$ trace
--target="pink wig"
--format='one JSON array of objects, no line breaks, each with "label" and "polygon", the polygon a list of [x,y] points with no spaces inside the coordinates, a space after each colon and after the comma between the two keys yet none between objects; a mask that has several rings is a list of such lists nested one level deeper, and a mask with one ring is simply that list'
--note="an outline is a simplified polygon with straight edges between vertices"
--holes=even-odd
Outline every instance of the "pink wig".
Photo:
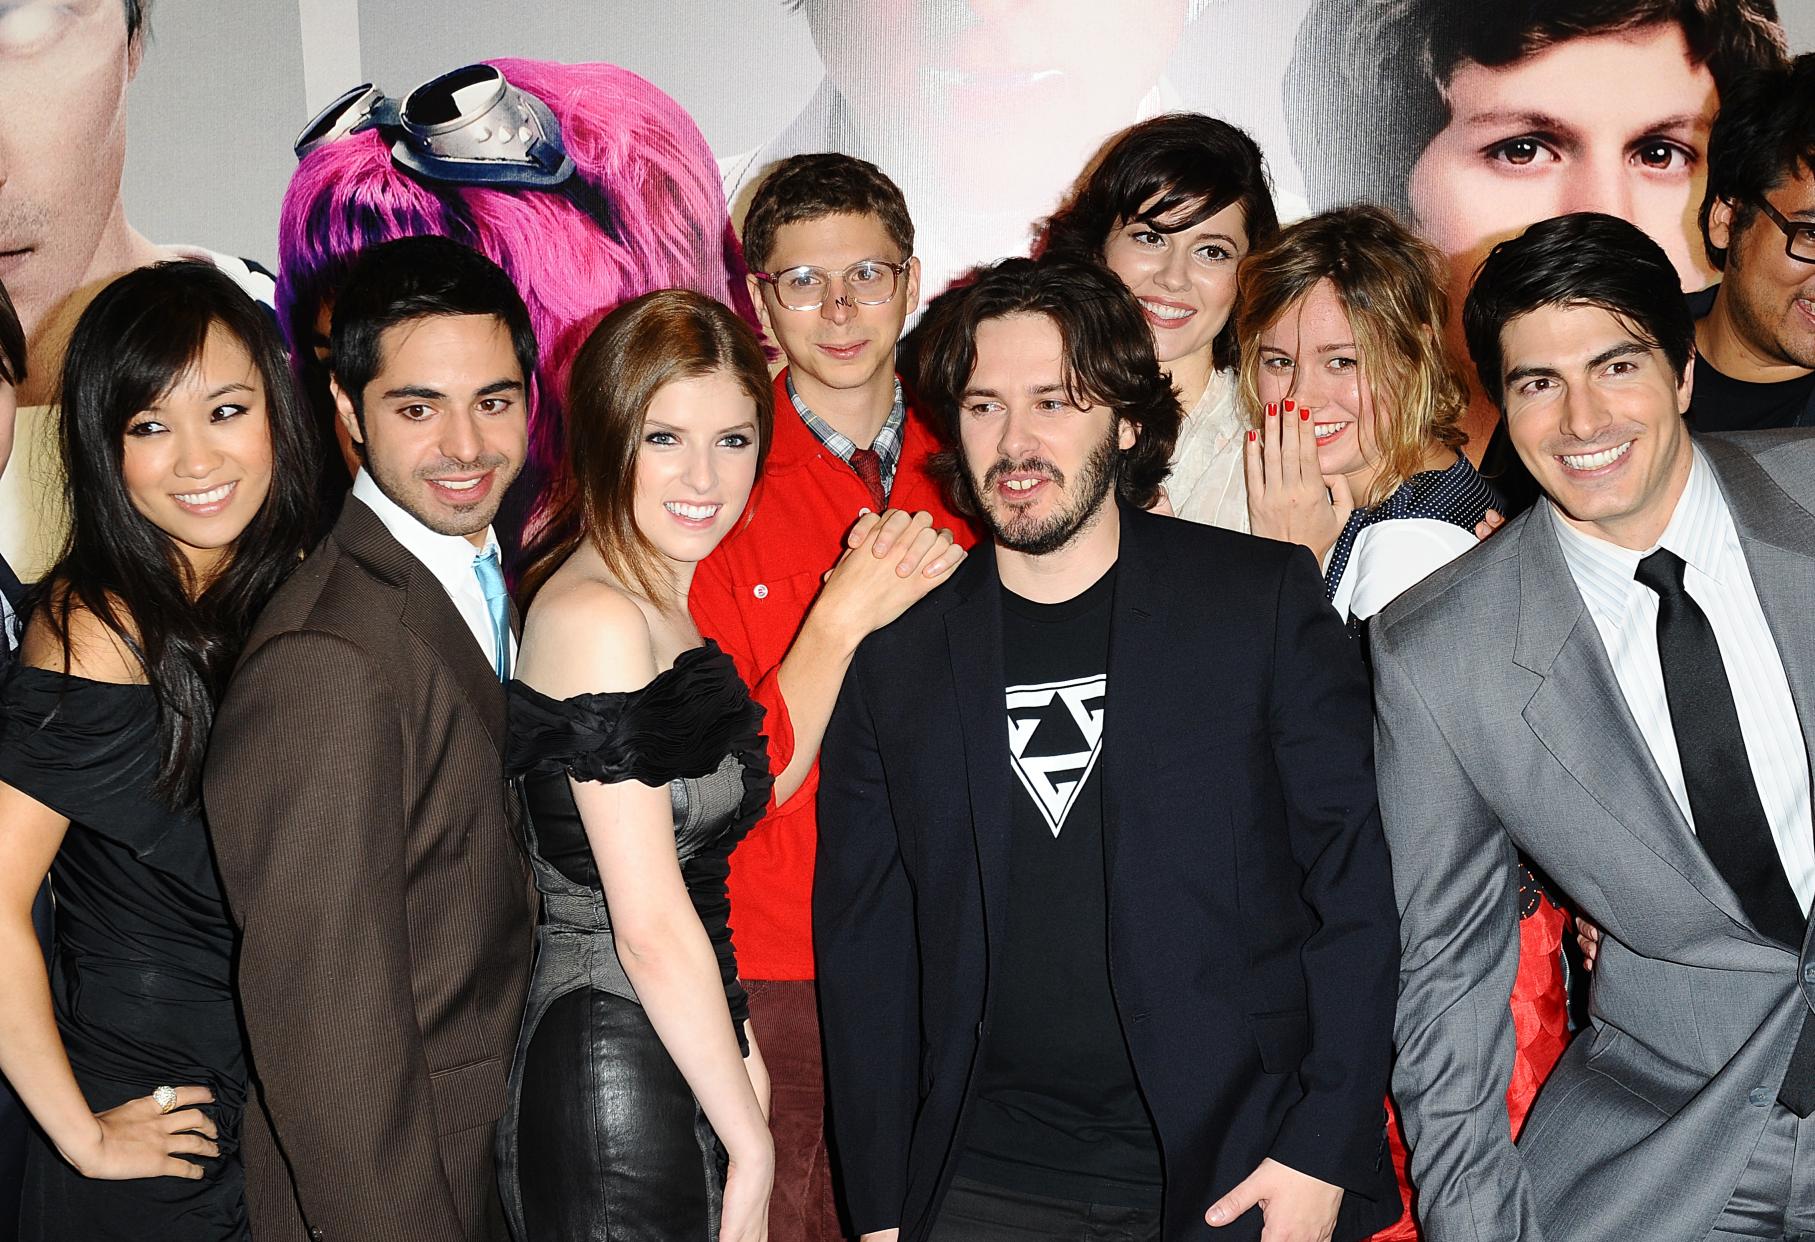
[{"label": "pink wig", "polygon": [[448,236],[486,254],[511,276],[527,304],[539,341],[540,363],[530,415],[531,468],[543,481],[541,502],[565,479],[564,395],[572,359],[592,327],[615,307],[653,289],[688,288],[725,302],[755,327],[741,250],[731,226],[716,164],[698,126],[674,100],[635,73],[606,63],[566,64],[506,58],[489,61],[514,84],[545,102],[559,121],[565,146],[582,177],[610,207],[611,219],[599,220],[559,191],[445,185],[421,181],[392,165],[387,141],[371,129],[314,150],[299,165],[285,194],[280,225],[278,314],[305,382],[314,363],[312,341],[317,310],[332,298],[359,250],[379,242],[426,232]]}]

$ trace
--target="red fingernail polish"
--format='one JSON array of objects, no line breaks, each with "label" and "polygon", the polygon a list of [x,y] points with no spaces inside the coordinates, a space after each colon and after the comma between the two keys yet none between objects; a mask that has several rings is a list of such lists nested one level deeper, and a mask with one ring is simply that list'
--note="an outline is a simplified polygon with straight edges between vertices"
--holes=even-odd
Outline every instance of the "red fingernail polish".
[{"label": "red fingernail polish", "polygon": [[1283,402],[1283,409],[1289,412],[1295,408],[1294,400],[1288,399]]},{"label": "red fingernail polish", "polygon": [[1269,418],[1277,414],[1278,410],[1276,406],[1272,403],[1268,403],[1266,407],[1266,413]]},{"label": "red fingernail polish", "polygon": [[1257,433],[1254,429],[1247,432],[1247,439],[1252,442],[1256,439]]},{"label": "red fingernail polish", "polygon": [[1300,411],[1301,420],[1309,420],[1310,416],[1310,411],[1306,409]]}]

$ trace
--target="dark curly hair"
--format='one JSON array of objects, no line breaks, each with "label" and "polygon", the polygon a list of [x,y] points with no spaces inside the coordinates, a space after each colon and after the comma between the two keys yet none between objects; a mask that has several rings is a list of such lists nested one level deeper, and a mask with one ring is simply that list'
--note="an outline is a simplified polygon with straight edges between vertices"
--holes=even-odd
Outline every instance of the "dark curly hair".
[{"label": "dark curly hair", "polygon": [[836,151],[794,155],[775,163],[754,191],[742,228],[742,242],[746,261],[753,270],[768,268],[778,232],[784,226],[834,215],[871,215],[877,218],[905,261],[913,253],[914,229],[902,192],[875,164]]},{"label": "dark curly hair", "polygon": [[[1047,221],[1035,249],[1036,256],[1100,263],[1112,234],[1128,221],[1143,219],[1158,233],[1186,232],[1232,204],[1241,206],[1250,247],[1264,245],[1279,228],[1263,153],[1249,134],[1221,120],[1198,113],[1174,113],[1151,118],[1115,135],[1085,170],[1061,207]],[[1233,315],[1213,343],[1213,365],[1220,370],[1236,365],[1237,349]],[[1156,221],[1182,208],[1190,209],[1188,219],[1162,228]]]},{"label": "dark curly hair", "polygon": [[[977,270],[971,283],[941,298],[931,311],[919,355],[918,396],[950,444],[957,445],[961,401],[975,369],[977,329],[983,322],[1015,315],[1042,315],[1053,321],[1061,336],[1064,380],[1069,398],[1081,404],[1105,406],[1137,427],[1135,445],[1118,453],[1115,491],[1121,501],[1143,510],[1154,502],[1167,475],[1183,415],[1175,392],[1156,360],[1151,333],[1133,297],[1121,280],[1101,264],[1056,258],[1011,258]],[[935,456],[929,468],[943,481],[954,508],[968,517],[980,511],[970,475],[955,448]]]}]

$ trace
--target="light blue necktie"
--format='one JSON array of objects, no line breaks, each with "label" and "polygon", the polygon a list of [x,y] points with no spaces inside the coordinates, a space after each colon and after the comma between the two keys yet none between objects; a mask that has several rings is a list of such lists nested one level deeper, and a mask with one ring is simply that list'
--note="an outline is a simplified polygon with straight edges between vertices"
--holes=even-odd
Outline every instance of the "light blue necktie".
[{"label": "light blue necktie", "polygon": [[485,597],[493,630],[495,665],[500,681],[508,681],[510,674],[509,598],[500,566],[498,549],[492,548],[474,558],[473,567]]}]

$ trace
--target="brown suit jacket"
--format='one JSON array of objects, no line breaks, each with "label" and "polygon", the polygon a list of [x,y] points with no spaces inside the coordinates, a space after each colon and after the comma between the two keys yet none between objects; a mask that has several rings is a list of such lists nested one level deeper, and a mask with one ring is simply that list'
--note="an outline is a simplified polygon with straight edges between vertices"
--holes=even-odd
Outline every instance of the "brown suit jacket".
[{"label": "brown suit jacket", "polygon": [[504,1242],[492,1149],[530,973],[535,904],[502,767],[506,699],[489,663],[442,587],[361,502],[350,497],[334,529],[267,606],[251,636],[214,726],[205,777],[206,806],[228,904],[241,933],[239,986],[257,1090],[243,1141],[252,1234],[266,1242]]}]

